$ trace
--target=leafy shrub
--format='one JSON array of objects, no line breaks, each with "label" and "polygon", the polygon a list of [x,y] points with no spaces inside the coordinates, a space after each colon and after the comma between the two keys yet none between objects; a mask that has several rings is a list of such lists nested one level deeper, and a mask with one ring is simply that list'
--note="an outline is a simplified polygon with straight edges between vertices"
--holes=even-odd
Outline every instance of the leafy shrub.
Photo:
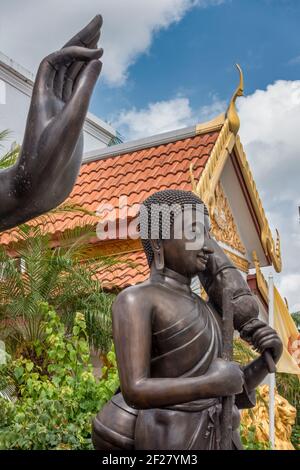
[{"label": "leafy shrub", "polygon": [[55,311],[49,308],[47,304],[41,304],[46,325],[44,342],[37,341],[34,345],[36,358],[42,358],[40,363],[22,357],[12,361],[0,367],[0,382],[4,385],[14,384],[16,391],[17,399],[14,403],[0,398],[0,449],[25,449],[29,450],[44,449],[92,449],[91,438],[91,419],[111,397],[117,390],[119,384],[114,351],[110,351],[107,356],[108,365],[103,370],[103,378],[99,380],[94,377],[89,355],[89,347],[84,316],[80,313],[76,313],[72,334],[66,336],[65,328]]},{"label": "leafy shrub", "polygon": [[293,428],[292,432],[291,441],[293,445],[296,450],[300,450],[300,425],[298,425],[296,424]]},{"label": "leafy shrub", "polygon": [[[53,248],[50,234],[45,235],[43,226],[33,227],[27,224],[22,224],[17,231],[17,241],[14,247],[14,259],[5,248],[0,246],[1,279],[0,286],[0,338],[5,341],[7,350],[15,355],[21,354],[31,360],[32,343],[36,340],[43,341],[44,331],[42,326],[43,320],[40,310],[40,302],[46,302],[53,306],[70,332],[74,323],[74,312],[80,311],[85,317],[90,346],[104,354],[108,352],[112,341],[111,314],[111,307],[116,295],[104,292],[96,275],[99,270],[118,263],[117,257],[96,256],[91,258],[87,254],[88,247],[87,242],[94,233],[89,226],[79,228],[70,232],[64,233],[59,240],[59,246]],[[53,213],[41,217],[45,225],[53,221]],[[84,211],[74,207],[75,212],[82,215]],[[70,206],[66,206],[65,211],[71,210]],[[63,211],[62,207],[55,212]]]},{"label": "leafy shrub", "polygon": [[277,388],[279,393],[283,396],[296,408],[297,412],[296,421],[292,431],[291,441],[296,450],[300,450],[300,395],[299,378],[297,375],[281,373],[277,373],[276,376],[276,382]]},{"label": "leafy shrub", "polygon": [[240,433],[242,443],[245,450],[270,450],[270,444],[269,444],[265,442],[261,442],[257,439],[256,432],[256,428],[254,425],[246,427],[242,422],[241,424]]}]

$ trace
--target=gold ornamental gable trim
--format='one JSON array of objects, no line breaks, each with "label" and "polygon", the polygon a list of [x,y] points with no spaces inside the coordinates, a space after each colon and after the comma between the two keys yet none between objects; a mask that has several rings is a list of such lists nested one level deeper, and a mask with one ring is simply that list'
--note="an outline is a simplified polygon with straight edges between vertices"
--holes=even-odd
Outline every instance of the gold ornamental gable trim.
[{"label": "gold ornamental gable trim", "polygon": [[211,219],[211,230],[216,240],[224,242],[227,245],[236,250],[240,253],[244,255],[246,254],[246,250],[244,245],[240,237],[232,212],[228,201],[226,197],[222,186],[220,180],[216,186],[215,195],[216,204],[214,213]]},{"label": "gold ornamental gable trim", "polygon": [[243,272],[247,274],[248,274],[250,265],[249,261],[242,257],[228,250],[223,248],[223,250],[226,254],[231,260],[236,267],[237,268]]},{"label": "gold ornamental gable trim", "polygon": [[201,197],[208,208],[211,217],[213,216],[216,202],[215,191],[228,156],[231,152],[235,141],[235,137],[231,132],[229,128],[229,122],[226,118],[220,133],[198,182],[197,183],[193,172],[193,164],[190,165],[190,174],[193,192]]},{"label": "gold ornamental gable trim", "polygon": [[271,261],[276,271],[281,273],[282,265],[280,243],[280,239],[278,231],[276,229],[276,241],[273,239],[271,230],[268,223],[248,162],[239,137],[237,134],[239,129],[240,122],[235,105],[237,97],[243,95],[243,75],[240,67],[238,66],[240,77],[239,85],[235,91],[228,107],[222,127],[216,142],[204,169],[197,182],[193,170],[193,164],[190,165],[190,174],[192,190],[197,195],[203,200],[207,207],[211,218],[213,217],[215,211],[216,201],[216,188],[227,159],[234,149],[244,180],[247,190],[257,218],[260,229],[260,238],[265,254]]},{"label": "gold ornamental gable trim", "polygon": [[226,114],[222,113],[215,118],[209,121],[196,125],[196,135],[206,134],[208,133],[217,131],[221,129],[225,121],[225,115]]}]

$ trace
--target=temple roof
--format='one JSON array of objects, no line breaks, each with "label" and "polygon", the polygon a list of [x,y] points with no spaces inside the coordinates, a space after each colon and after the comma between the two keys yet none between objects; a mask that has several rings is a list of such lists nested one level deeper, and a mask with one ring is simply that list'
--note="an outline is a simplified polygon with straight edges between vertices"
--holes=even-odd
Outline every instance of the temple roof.
[{"label": "temple roof", "polygon": [[[116,213],[108,216],[114,219],[121,219],[122,215],[119,211],[119,197],[126,196],[128,205],[131,209],[130,218],[135,216],[142,201],[155,191],[166,189],[192,190],[201,197],[208,207],[215,230],[225,250],[230,248],[230,255],[236,265],[246,274],[253,263],[252,252],[256,250],[262,267],[273,264],[277,271],[281,271],[280,240],[274,241],[247,159],[238,135],[239,120],[234,105],[234,101],[240,92],[239,88],[235,93],[227,112],[206,123],[174,131],[127,143],[118,144],[86,155],[75,186],[70,196],[64,205],[73,209],[54,211],[49,218],[40,217],[30,222],[32,226],[38,225],[52,237],[53,243],[58,243],[62,233],[84,226],[95,227],[105,212],[105,205],[116,208]],[[121,263],[110,268],[103,269],[97,273],[104,286],[121,288],[144,280],[149,272],[140,242],[136,239],[129,243],[120,240],[110,243],[93,237],[90,241],[91,252],[112,256],[121,255]],[[13,229],[0,235],[0,243],[10,248],[18,239],[18,229]],[[81,210],[74,210],[77,205]]]}]

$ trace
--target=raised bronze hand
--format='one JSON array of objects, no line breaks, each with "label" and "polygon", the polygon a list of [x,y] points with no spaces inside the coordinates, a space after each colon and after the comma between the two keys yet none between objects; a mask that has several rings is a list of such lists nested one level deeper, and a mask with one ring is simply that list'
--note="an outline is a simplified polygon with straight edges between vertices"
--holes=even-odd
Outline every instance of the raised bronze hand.
[{"label": "raised bronze hand", "polygon": [[12,167],[0,173],[0,231],[10,228],[48,211],[62,203],[71,191],[76,180],[81,163],[83,150],[83,137],[82,129],[94,87],[100,73],[102,64],[99,60],[103,53],[103,49],[96,49],[102,23],[102,16],[96,16],[87,26],[76,35],[60,50],[44,58],[39,67],[33,90],[32,98],[26,125],[25,135],[17,163]]}]

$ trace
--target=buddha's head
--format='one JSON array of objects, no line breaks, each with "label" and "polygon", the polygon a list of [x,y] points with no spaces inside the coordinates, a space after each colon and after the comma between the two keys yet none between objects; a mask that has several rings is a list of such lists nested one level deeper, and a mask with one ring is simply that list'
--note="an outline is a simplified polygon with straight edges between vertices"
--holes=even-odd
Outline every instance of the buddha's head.
[{"label": "buddha's head", "polygon": [[208,211],[203,202],[192,192],[180,190],[164,190],[153,194],[145,200],[140,209],[140,231],[142,242],[149,266],[159,270],[168,268],[186,276],[192,277],[201,271],[205,270],[209,255],[213,252],[210,247],[210,227]]}]

